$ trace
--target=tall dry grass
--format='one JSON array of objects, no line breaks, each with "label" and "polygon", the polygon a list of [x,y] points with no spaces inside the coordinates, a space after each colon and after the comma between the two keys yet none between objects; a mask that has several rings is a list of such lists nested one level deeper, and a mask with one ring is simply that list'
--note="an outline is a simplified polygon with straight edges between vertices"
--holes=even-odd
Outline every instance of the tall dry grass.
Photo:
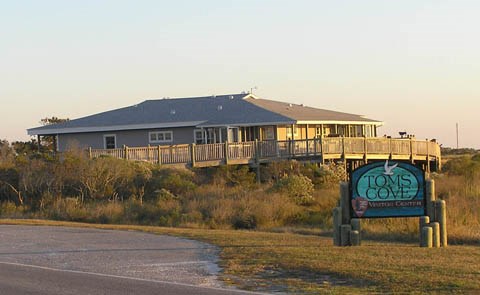
[{"label": "tall dry grass", "polygon": [[467,179],[463,176],[455,175],[444,175],[436,178],[436,189],[438,198],[445,200],[447,205],[447,228],[450,236],[453,242],[460,243],[480,244],[480,177],[472,182]]}]

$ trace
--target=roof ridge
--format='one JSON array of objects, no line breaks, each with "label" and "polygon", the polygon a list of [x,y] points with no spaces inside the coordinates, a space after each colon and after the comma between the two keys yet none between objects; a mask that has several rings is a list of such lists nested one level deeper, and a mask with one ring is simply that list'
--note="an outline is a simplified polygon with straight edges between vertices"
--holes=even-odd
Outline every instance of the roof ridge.
[{"label": "roof ridge", "polygon": [[193,100],[200,99],[219,98],[234,98],[238,96],[242,96],[242,98],[249,95],[247,94],[249,93],[235,93],[231,94],[223,94],[217,95],[215,94],[207,96],[189,97],[173,97],[153,98],[147,99],[143,102],[152,101],[173,100]]}]

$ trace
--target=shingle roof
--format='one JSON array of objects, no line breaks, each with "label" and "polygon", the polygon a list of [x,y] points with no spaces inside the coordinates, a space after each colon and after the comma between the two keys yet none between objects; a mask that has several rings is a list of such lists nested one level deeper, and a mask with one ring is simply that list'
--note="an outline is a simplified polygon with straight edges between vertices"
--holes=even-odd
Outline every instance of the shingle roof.
[{"label": "shingle roof", "polygon": [[328,110],[309,107],[302,105],[294,104],[250,97],[245,99],[247,101],[258,106],[290,118],[296,121],[319,121],[326,122],[330,121],[335,122],[342,121],[349,122],[382,123],[379,121],[372,120],[360,115],[346,113]]},{"label": "shingle roof", "polygon": [[194,126],[236,126],[286,124],[293,124],[299,121],[351,121],[375,124],[381,123],[355,115],[318,109],[285,103],[255,98],[251,95],[241,94],[228,95],[174,99],[163,99],[147,100],[137,105],[127,107],[100,113],[68,121],[63,123],[28,129],[30,135],[41,135],[86,132],[123,130]]}]

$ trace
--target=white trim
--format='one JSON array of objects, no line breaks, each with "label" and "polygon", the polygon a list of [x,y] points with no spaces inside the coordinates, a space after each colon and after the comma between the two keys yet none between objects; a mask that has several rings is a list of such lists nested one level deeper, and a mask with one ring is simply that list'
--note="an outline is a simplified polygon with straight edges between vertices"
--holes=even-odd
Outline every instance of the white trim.
[{"label": "white trim", "polygon": [[[187,127],[192,127],[192,126],[201,128],[218,127],[224,127],[233,126],[238,127],[261,126],[269,125],[310,124],[352,124],[371,125],[380,126],[384,125],[384,122],[374,121],[376,122],[366,121],[337,121],[333,120],[329,121],[328,120],[320,121],[293,121],[279,122],[244,123],[232,124],[209,124],[201,125],[208,121],[191,121],[171,123],[159,123],[145,124],[123,125],[105,126],[95,127],[87,127],[57,128],[43,129],[42,127],[27,129],[27,134],[32,136],[37,135],[65,134],[74,133],[101,132],[129,130],[146,129],[166,128]],[[42,128],[38,131],[37,128]]]},{"label": "white trim", "polygon": [[209,125],[207,124],[198,126],[198,127],[203,128],[222,127],[236,127],[234,128],[243,127],[263,126],[278,125],[284,125],[299,124],[295,121],[288,121],[284,122],[266,122],[252,123],[248,123],[228,124],[221,124]]},{"label": "white trim", "polygon": [[164,123],[141,124],[127,125],[99,126],[101,127],[82,127],[62,128],[54,129],[56,128],[36,130],[38,128],[32,128],[27,130],[28,135],[39,135],[62,134],[75,133],[96,132],[117,131],[128,130],[147,129],[164,128],[187,127],[196,126],[206,122],[207,121],[185,121],[187,122]]},{"label": "white trim", "polygon": [[373,121],[375,122],[369,121],[347,121],[325,120],[323,121],[297,121],[296,125],[313,124],[331,124],[346,125],[350,124],[355,125],[373,125],[380,126],[384,125],[384,122],[378,121]]},{"label": "white trim", "polygon": [[[148,132],[148,139],[149,143],[172,143],[173,141],[173,131],[169,130],[165,130],[167,131],[154,131]],[[151,137],[152,134],[155,134],[157,139],[156,140],[152,140]],[[158,139],[158,135],[161,134],[164,139],[161,139],[163,140]],[[167,134],[171,135],[170,136],[170,139],[165,139]]]},{"label": "white trim", "polygon": [[116,134],[104,134],[103,137],[103,141],[104,149],[107,149],[106,138],[109,137],[114,137],[114,143],[115,145],[113,149],[116,149],[117,147],[117,143]]}]

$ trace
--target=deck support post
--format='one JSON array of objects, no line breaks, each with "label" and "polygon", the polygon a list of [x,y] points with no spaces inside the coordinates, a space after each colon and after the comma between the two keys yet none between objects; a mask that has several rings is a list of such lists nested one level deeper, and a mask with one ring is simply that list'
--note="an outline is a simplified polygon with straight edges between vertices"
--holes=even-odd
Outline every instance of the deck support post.
[{"label": "deck support post", "polygon": [[157,147],[157,152],[158,164],[160,165],[162,164],[162,160],[161,155],[162,157],[161,152],[161,147],[159,144]]},{"label": "deck support post", "polygon": [[392,160],[393,156],[391,155],[393,154],[392,149],[392,139],[390,136],[389,141],[389,160]]},{"label": "deck support post", "polygon": [[305,135],[306,141],[306,156],[310,155],[309,154],[309,135],[308,137],[309,126],[308,124],[304,125],[306,126],[306,137]]},{"label": "deck support post", "polygon": [[426,139],[426,151],[427,157],[426,155],[427,164],[427,168],[426,166],[427,173],[428,173],[432,172],[430,170],[430,164],[429,147],[429,141],[430,140]]},{"label": "deck support post", "polygon": [[191,162],[192,167],[195,167],[196,161],[195,153],[196,149],[195,147],[196,147],[195,143],[192,143],[190,146],[190,152]]},{"label": "deck support post", "polygon": [[228,165],[229,163],[229,149],[228,142],[225,142],[224,145],[224,152],[225,164]]},{"label": "deck support post", "polygon": [[[346,152],[345,154],[345,137],[342,136],[341,143],[342,141],[342,159],[345,172],[347,171]],[[346,178],[347,176],[346,175],[344,181],[345,180],[347,180]],[[347,173],[345,173],[345,175],[349,174]]]},{"label": "deck support post", "polygon": [[412,164],[414,164],[414,160],[413,147],[413,140],[410,136],[410,159]]},{"label": "deck support post", "polygon": [[257,183],[260,183],[261,179],[260,175],[261,171],[259,148],[259,144],[258,139],[255,139],[254,145],[255,155],[254,157],[256,165],[256,177]]},{"label": "deck support post", "polygon": [[364,164],[367,164],[368,163],[367,150],[367,138],[368,137],[364,136],[364,158],[363,156],[364,160]]},{"label": "deck support post", "polygon": [[320,145],[321,161],[322,165],[326,164],[325,163],[324,152],[324,136],[323,133],[320,137]]},{"label": "deck support post", "polygon": [[150,162],[150,144],[148,144],[147,149],[147,162]]}]

